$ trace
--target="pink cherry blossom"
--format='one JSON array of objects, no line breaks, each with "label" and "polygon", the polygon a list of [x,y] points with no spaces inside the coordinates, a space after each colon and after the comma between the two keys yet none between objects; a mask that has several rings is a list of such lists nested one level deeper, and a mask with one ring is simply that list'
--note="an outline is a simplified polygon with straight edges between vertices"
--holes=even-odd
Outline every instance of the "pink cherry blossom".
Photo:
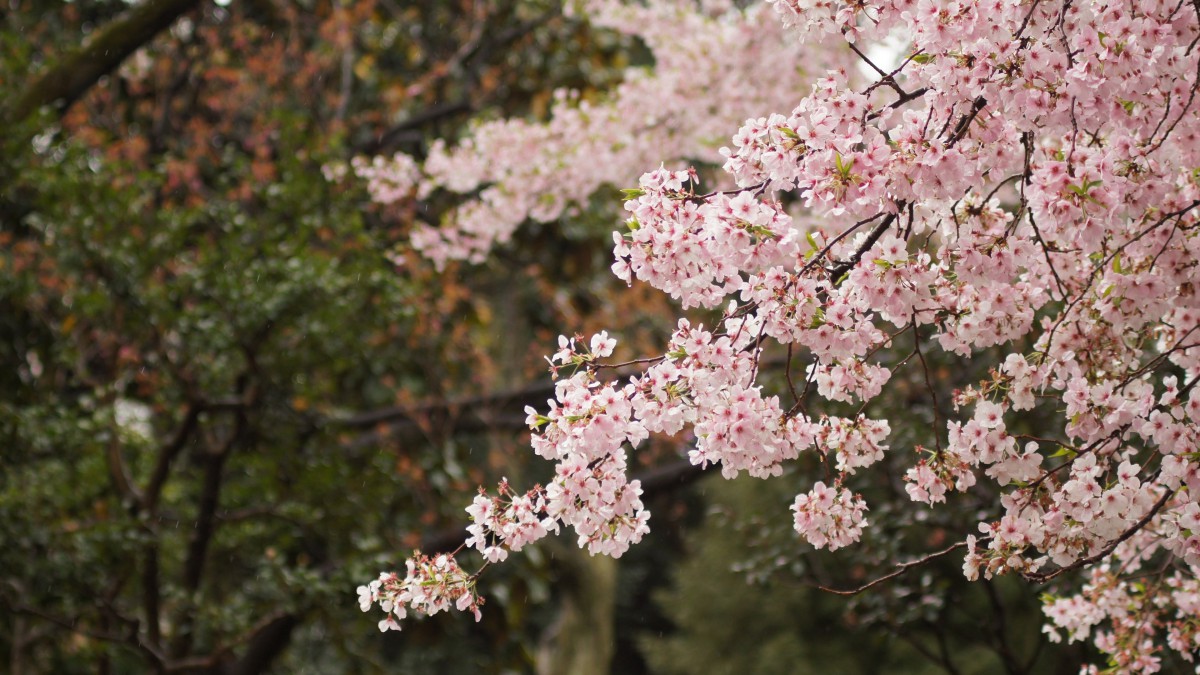
[{"label": "pink cherry blossom", "polygon": [[[1200,389],[1200,94],[1200,15],[1190,5],[1153,0],[1022,3],[1003,0],[774,0],[744,11],[719,2],[704,13],[688,2],[598,0],[582,4],[598,23],[642,37],[658,59],[654,74],[634,74],[602,105],[561,95],[549,123],[489,122],[453,150],[439,143],[420,169],[406,160],[357,168],[380,202],[420,198],[438,187],[463,194],[489,184],[441,227],[414,232],[413,244],[433,260],[480,259],[524,221],[561,219],[606,181],[638,185],[625,193],[625,225],[614,233],[614,274],[720,316],[707,327],[683,316],[667,344],[626,381],[604,363],[616,344],[607,334],[561,339],[550,361],[557,391],[544,412],[527,408],[534,452],[555,464],[554,480],[525,492],[482,493],[471,505],[470,544],[490,563],[562,526],[593,553],[620,555],[649,530],[639,484],[628,478],[629,456],[651,432],[692,438],[687,458],[728,478],[777,476],[806,452],[829,473],[804,477],[792,509],[795,530],[817,548],[850,547],[864,535],[868,505],[854,490],[884,477],[875,465],[890,453],[913,458],[903,477],[909,498],[931,508],[972,491],[988,501],[971,530],[962,533],[967,578],[1020,575],[1033,582],[1063,584],[1044,604],[1050,640],[1089,640],[1122,672],[1157,672],[1167,655],[1191,661],[1200,643]],[[448,559],[416,556],[403,579],[391,574],[358,589],[362,607],[380,603],[390,629],[405,606],[428,614],[455,605],[478,610],[473,580]],[[938,424],[935,448],[892,449],[887,436],[903,421],[831,416],[825,403],[860,404],[885,394],[900,378],[955,406]],[[846,54],[895,32],[908,42],[896,66],[847,69]],[[953,393],[929,370],[926,356],[938,350],[984,376]],[[723,163],[726,180],[704,194],[697,171],[679,168],[681,158]],[[766,378],[771,343],[789,355],[784,378]],[[699,141],[715,133],[729,141],[719,151]],[[778,63],[822,63],[801,74]],[[544,172],[547,155],[562,169]]]}]

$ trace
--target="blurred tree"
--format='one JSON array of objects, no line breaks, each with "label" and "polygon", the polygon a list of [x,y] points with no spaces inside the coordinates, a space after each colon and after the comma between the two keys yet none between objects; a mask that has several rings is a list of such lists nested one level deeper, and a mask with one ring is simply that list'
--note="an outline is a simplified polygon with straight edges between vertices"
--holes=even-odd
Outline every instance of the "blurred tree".
[{"label": "blurred tree", "polygon": [[[520,391],[540,359],[550,326],[624,308],[598,301],[612,284],[587,281],[605,271],[606,238],[579,232],[569,245],[549,229],[530,234],[528,246],[492,266],[439,273],[402,250],[386,260],[414,222],[452,205],[431,199],[420,212],[378,214],[357,188],[326,180],[321,171],[358,153],[422,152],[429,137],[453,137],[473,114],[543,114],[553,88],[566,85],[586,90],[609,85],[627,44],[560,16],[557,3],[526,0],[440,2],[261,0],[231,3],[171,0],[11,1],[2,19],[0,254],[0,465],[0,656],[9,672],[335,672],[529,669],[538,632],[551,617],[525,614],[524,595],[546,595],[544,559],[494,584],[501,608],[477,628],[446,617],[383,642],[365,633],[347,599],[357,580],[391,564],[393,551],[453,546],[460,502],[521,439],[522,421],[499,414],[548,397],[543,387]],[[583,282],[548,304],[541,291],[568,278]]]}]

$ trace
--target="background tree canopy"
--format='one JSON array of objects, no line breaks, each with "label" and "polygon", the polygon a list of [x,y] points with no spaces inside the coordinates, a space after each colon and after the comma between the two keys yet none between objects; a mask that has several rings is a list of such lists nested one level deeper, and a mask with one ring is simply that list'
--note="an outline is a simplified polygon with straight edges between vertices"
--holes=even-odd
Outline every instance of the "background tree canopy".
[{"label": "background tree canopy", "polygon": [[[487,580],[488,610],[481,624],[442,615],[381,636],[354,605],[352,589],[411,550],[448,551],[462,542],[463,509],[477,486],[506,476],[532,485],[546,469],[529,464],[523,407],[553,395],[542,361],[560,330],[620,326],[631,356],[657,348],[672,330],[670,301],[643,289],[628,289],[609,274],[611,234],[620,206],[615,188],[553,223],[532,223],[481,265],[451,263],[441,271],[408,248],[408,235],[472,197],[441,191],[397,209],[381,209],[355,181],[330,180],[330,167],[401,150],[422,160],[434,139],[460,140],[482,119],[545,119],[560,88],[572,88],[583,101],[602,98],[632,65],[652,66],[644,43],[564,14],[558,2],[535,0],[232,0],[9,1],[0,35],[0,381],[0,668],[13,673],[504,672],[879,672],[882,662],[893,672],[1057,672],[1081,652],[1044,649],[1031,591],[1005,583],[966,585],[953,560],[858,599],[820,593],[813,586],[852,587],[886,570],[899,538],[917,538],[936,546],[971,514],[881,511],[867,551],[832,559],[802,556],[793,532],[752,515],[785,508],[794,492],[786,475],[765,490],[703,483],[666,439],[657,439],[636,465],[656,512],[654,541],[616,564],[581,553],[570,542],[541,544]],[[921,422],[905,433],[926,444],[937,408],[915,379],[881,404]],[[929,357],[940,382],[971,380]]]},{"label": "background tree canopy", "polygon": [[[454,545],[461,502],[520,442],[520,401],[545,399],[543,389],[523,393],[550,323],[599,305],[591,284],[593,251],[561,264],[559,235],[545,232],[513,261],[438,274],[412,256],[400,268],[386,254],[404,240],[410,218],[382,217],[368,207],[364,191],[325,180],[322,165],[401,147],[419,154],[432,137],[452,138],[472,115],[539,111],[555,86],[602,87],[624,56],[614,35],[597,37],[549,3],[239,2],[13,2],[4,15],[4,149],[0,170],[2,353],[0,520],[1,651],[10,672],[263,672],[323,672],[472,665],[495,671],[529,666],[541,623],[523,616],[526,594],[547,594],[545,560],[512,578],[513,609],[476,629],[444,621],[387,643],[372,635],[350,599],[357,579],[393,562],[393,551]],[[538,299],[540,289],[568,277],[584,283],[554,306]]]}]

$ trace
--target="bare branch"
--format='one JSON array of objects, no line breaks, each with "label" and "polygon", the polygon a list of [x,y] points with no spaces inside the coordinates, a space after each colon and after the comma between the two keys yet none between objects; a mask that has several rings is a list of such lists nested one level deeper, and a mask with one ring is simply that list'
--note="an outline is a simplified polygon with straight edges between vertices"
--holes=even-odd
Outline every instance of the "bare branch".
[{"label": "bare branch", "polygon": [[187,407],[182,421],[176,432],[168,442],[160,448],[157,461],[151,475],[149,482],[143,491],[144,499],[143,505],[146,511],[151,514],[155,513],[159,496],[169,474],[171,464],[179,453],[185,446],[197,427],[198,418],[202,408],[199,404],[191,403]]},{"label": "bare branch", "polygon": [[898,564],[893,571],[856,588],[842,590],[818,585],[814,586],[820,590],[842,596],[851,596],[856,595],[885,582],[900,576],[911,569],[922,566],[968,545],[964,540],[942,550],[912,561]]}]

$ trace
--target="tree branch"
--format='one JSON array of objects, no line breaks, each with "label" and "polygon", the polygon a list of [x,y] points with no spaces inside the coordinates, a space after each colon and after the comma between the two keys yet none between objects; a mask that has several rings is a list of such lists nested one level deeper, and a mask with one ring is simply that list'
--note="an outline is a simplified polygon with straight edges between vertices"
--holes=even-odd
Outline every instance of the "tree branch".
[{"label": "tree branch", "polygon": [[117,428],[113,425],[106,455],[111,481],[118,494],[126,507],[132,512],[136,512],[142,504],[142,496],[135,487],[121,452],[121,444]]},{"label": "tree branch", "polygon": [[184,418],[174,436],[159,451],[157,461],[147,486],[143,491],[143,505],[146,512],[152,515],[156,512],[158,498],[170,472],[170,466],[174,459],[187,443],[197,426],[199,416],[203,406],[193,403],[188,405]]},{"label": "tree branch", "polygon": [[875,586],[902,575],[910,569],[921,566],[966,546],[965,540],[952,545],[942,550],[927,555],[919,559],[896,565],[893,571],[858,587],[844,590],[817,585],[814,587],[826,592],[843,596],[851,596],[859,594]]},{"label": "tree branch", "polygon": [[294,629],[300,625],[301,618],[289,612],[271,618],[253,629],[252,635],[249,639],[246,650],[238,660],[223,670],[227,675],[255,675],[266,671],[271,664],[287,647]]},{"label": "tree branch", "polygon": [[463,99],[457,101],[435,105],[410,116],[355,149],[354,154],[374,155],[383,153],[394,147],[398,142],[404,140],[406,134],[416,131],[431,123],[450,116],[473,112],[474,108],[469,100]]},{"label": "tree branch", "polygon": [[[205,457],[205,468],[202,487],[198,502],[195,526],[188,544],[183,573],[182,584],[189,597],[194,597],[201,586],[207,553],[217,528],[217,515],[224,476],[224,465],[237,445],[245,443],[249,424],[245,408],[236,408],[233,427],[227,439],[217,448],[210,448]],[[191,648],[193,619],[191,612],[187,612],[178,623],[179,629],[171,644],[171,654],[176,657],[184,657]],[[239,376],[238,389],[239,396],[245,397],[250,386],[250,377],[246,374]],[[252,356],[248,355],[248,359],[253,362]]]},{"label": "tree branch", "polygon": [[1,595],[10,611],[16,614],[23,614],[35,617],[75,634],[100,641],[121,645],[143,654],[157,670],[162,670],[166,660],[154,645],[143,640],[133,631],[126,633],[116,633],[93,630],[85,626],[78,617],[70,618],[55,615],[35,607],[19,602],[13,602]]},{"label": "tree branch", "polygon": [[123,60],[168,27],[183,14],[199,5],[202,0],[148,0],[143,3],[135,5],[127,12],[104,27],[81,47],[68,53],[35,79],[18,99],[7,115],[9,122],[21,122],[44,105],[54,105],[59,114],[84,95],[97,81],[117,68]]},{"label": "tree branch", "polygon": [[1078,560],[1070,564],[1048,573],[1026,572],[1021,574],[1025,579],[1036,582],[1044,583],[1071,571],[1097,563],[1108,556],[1123,542],[1145,527],[1162,509],[1174,495],[1176,491],[1168,488],[1162,496],[1142,518],[1095,554]]},{"label": "tree branch", "polygon": [[467,397],[445,401],[429,401],[410,405],[385,408],[342,416],[332,417],[321,420],[321,424],[350,429],[368,429],[385,424],[403,423],[424,416],[453,414],[456,410],[487,408],[504,408],[512,406],[542,405],[555,394],[555,384],[551,382],[535,384],[522,389]]}]

